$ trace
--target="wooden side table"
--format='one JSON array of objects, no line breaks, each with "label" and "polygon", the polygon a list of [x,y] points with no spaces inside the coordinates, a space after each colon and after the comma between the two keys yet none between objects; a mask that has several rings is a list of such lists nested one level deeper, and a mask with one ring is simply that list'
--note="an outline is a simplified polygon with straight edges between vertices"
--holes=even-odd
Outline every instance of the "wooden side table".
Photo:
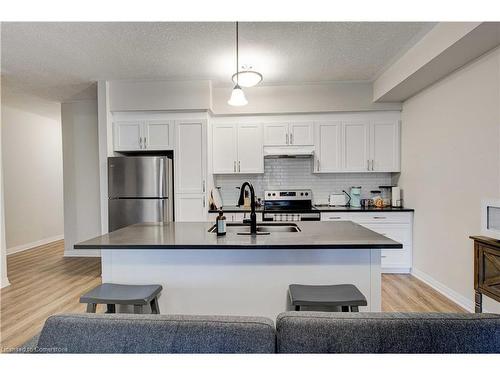
[{"label": "wooden side table", "polygon": [[474,240],[474,277],[475,299],[475,313],[482,313],[482,298],[483,294],[499,302],[500,302],[500,240],[495,239],[483,236],[470,236],[470,238]]}]

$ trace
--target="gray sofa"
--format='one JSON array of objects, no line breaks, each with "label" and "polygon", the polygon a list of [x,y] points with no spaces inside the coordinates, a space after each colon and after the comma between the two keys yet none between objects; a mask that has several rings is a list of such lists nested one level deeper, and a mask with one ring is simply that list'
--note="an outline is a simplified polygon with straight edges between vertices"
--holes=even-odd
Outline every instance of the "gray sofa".
[{"label": "gray sofa", "polygon": [[48,318],[40,335],[19,351],[21,352],[76,353],[500,353],[500,315],[488,314],[399,313],[332,313],[310,312],[284,312],[277,317],[275,326],[271,319],[254,317],[216,316],[99,314],[80,314],[58,315]]}]

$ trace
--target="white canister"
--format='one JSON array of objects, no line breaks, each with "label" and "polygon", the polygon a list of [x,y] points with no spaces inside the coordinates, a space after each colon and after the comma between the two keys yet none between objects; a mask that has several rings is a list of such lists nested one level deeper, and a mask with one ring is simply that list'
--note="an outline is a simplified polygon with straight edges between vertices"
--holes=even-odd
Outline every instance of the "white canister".
[{"label": "white canister", "polygon": [[402,207],[401,191],[400,187],[399,187],[395,186],[397,187],[392,187],[392,192],[391,196],[392,200],[392,207]]}]

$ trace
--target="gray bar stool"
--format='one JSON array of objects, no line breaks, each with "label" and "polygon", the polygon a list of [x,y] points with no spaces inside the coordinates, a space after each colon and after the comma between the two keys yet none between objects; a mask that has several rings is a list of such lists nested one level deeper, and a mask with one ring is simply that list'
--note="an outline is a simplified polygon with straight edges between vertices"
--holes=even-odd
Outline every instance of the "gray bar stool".
[{"label": "gray bar stool", "polygon": [[107,283],[103,283],[80,297],[80,303],[87,303],[87,313],[96,313],[97,304],[107,304],[107,313],[116,313],[116,304],[125,305],[134,305],[134,314],[139,314],[143,313],[143,306],[150,304],[152,314],[159,314],[158,297],[162,289],[162,285],[128,285]]},{"label": "gray bar stool", "polygon": [[319,307],[341,307],[341,311],[348,312],[350,307],[350,312],[359,312],[359,306],[367,306],[367,302],[365,296],[361,293],[357,287],[351,284],[327,285],[309,285],[291,284],[289,287],[289,293],[292,307],[293,305],[296,311],[300,311],[302,306],[307,306],[308,308]]}]

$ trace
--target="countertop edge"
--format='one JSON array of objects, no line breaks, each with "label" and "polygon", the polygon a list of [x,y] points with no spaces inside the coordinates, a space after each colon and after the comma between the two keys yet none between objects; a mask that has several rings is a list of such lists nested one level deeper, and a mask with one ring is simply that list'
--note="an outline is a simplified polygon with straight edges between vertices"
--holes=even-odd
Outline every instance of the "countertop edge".
[{"label": "countertop edge", "polygon": [[[322,212],[338,212],[361,213],[386,212],[386,213],[397,212],[413,212],[416,210],[412,208],[390,208],[384,209],[380,208],[356,209],[349,208],[323,207],[318,207],[313,211]],[[251,212],[251,210],[246,208],[222,208],[222,212],[232,213],[236,213]],[[209,209],[207,213],[217,213],[221,210],[213,210]],[[264,212],[263,208],[257,208],[256,211],[258,214]]]},{"label": "countertop edge", "polygon": [[341,245],[337,245],[260,245],[121,245],[73,245],[75,250],[89,249],[96,250],[244,250],[248,249],[259,250],[297,250],[320,249],[329,249],[333,250],[346,249],[403,249],[403,244],[387,244],[383,245],[379,244],[351,244]]}]

